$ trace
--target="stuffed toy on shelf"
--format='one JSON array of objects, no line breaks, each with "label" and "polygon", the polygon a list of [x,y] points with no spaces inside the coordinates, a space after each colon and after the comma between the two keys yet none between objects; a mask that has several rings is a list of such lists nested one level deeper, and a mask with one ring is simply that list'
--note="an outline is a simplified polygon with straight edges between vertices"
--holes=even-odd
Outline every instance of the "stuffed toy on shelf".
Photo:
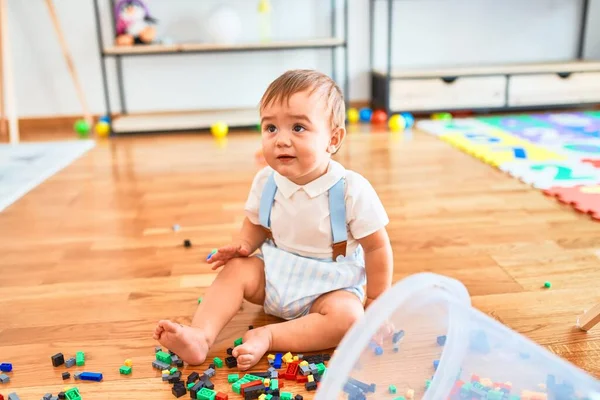
[{"label": "stuffed toy on shelf", "polygon": [[116,44],[122,46],[130,46],[136,44],[149,44],[155,41],[156,35],[154,24],[158,21],[151,16],[148,8],[142,0],[120,0],[115,7],[116,29]]}]

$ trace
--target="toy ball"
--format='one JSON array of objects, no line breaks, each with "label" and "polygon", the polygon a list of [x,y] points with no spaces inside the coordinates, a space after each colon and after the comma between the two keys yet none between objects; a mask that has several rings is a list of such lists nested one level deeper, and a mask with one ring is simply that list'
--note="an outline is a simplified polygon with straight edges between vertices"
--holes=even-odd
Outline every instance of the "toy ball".
[{"label": "toy ball", "polygon": [[377,110],[375,111],[374,111],[371,118],[371,122],[375,124],[385,124],[387,120],[387,113],[383,110]]},{"label": "toy ball", "polygon": [[432,119],[437,120],[452,120],[452,114],[445,112],[441,113],[436,113],[432,115]]},{"label": "toy ball", "polygon": [[406,121],[404,117],[400,114],[395,114],[388,120],[388,125],[390,129],[391,130],[395,132],[401,131],[406,128]]},{"label": "toy ball", "polygon": [[369,108],[362,108],[359,113],[360,120],[364,122],[370,122],[373,113],[371,109]]},{"label": "toy ball", "polygon": [[240,39],[242,31],[242,21],[240,15],[232,8],[224,5],[218,7],[210,13],[207,23],[205,24],[206,30],[212,40],[216,43],[227,44],[231,44],[236,42]]},{"label": "toy ball", "polygon": [[77,134],[81,137],[86,137],[89,135],[91,128],[89,122],[83,119],[80,119],[75,122],[74,127],[75,130]]},{"label": "toy ball", "polygon": [[95,125],[95,129],[97,136],[102,137],[106,137],[109,135],[110,131],[110,125],[106,122],[100,121]]},{"label": "toy ball", "polygon": [[99,122],[104,122],[110,124],[111,120],[110,121],[110,116],[106,115],[99,117]]},{"label": "toy ball", "polygon": [[408,129],[413,127],[414,125],[415,120],[412,114],[408,112],[406,112],[399,114],[404,118],[405,122],[405,128]]},{"label": "toy ball", "polygon": [[358,122],[360,117],[359,114],[358,110],[355,108],[349,108],[347,114],[347,119],[349,123],[356,123]]},{"label": "toy ball", "polygon": [[211,126],[211,132],[213,136],[217,138],[221,138],[225,137],[228,133],[229,127],[228,129],[228,125],[224,122],[220,121],[215,123]]}]

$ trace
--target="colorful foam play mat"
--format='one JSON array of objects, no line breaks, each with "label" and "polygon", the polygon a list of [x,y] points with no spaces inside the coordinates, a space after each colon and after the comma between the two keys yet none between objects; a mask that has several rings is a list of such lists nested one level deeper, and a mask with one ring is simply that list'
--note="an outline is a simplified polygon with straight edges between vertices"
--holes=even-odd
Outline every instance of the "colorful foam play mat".
[{"label": "colorful foam play mat", "polygon": [[6,208],[57,172],[69,165],[76,159],[95,146],[94,140],[79,140],[77,141],[37,142],[13,144],[0,144],[0,212]]},{"label": "colorful foam play mat", "polygon": [[425,120],[418,123],[418,128],[481,160],[534,187],[581,212],[588,214],[594,219],[600,221],[600,111],[527,114],[452,119],[454,120]]}]

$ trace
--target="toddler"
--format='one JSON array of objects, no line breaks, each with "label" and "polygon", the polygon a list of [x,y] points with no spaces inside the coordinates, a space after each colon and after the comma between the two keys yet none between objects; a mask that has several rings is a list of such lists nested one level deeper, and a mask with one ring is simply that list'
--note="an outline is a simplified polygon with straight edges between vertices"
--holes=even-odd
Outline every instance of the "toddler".
[{"label": "toddler", "polygon": [[207,259],[214,269],[223,267],[195,312],[191,326],[184,326],[168,320],[159,321],[153,337],[192,366],[203,363],[218,334],[239,310],[243,300],[263,306],[266,313],[279,317],[285,321],[247,331],[243,337],[243,343],[232,351],[240,370],[247,370],[256,364],[267,351],[304,352],[325,350],[336,346],[353,323],[362,316],[366,307],[392,284],[392,250],[385,227],[389,221],[383,206],[370,183],[360,175],[347,169],[331,158],[339,149],[345,137],[345,107],[341,89],[326,75],[310,70],[293,70],[285,73],[271,83],[261,99],[260,108],[263,154],[268,165],[256,174],[245,207],[246,216],[237,240],[221,248]]}]

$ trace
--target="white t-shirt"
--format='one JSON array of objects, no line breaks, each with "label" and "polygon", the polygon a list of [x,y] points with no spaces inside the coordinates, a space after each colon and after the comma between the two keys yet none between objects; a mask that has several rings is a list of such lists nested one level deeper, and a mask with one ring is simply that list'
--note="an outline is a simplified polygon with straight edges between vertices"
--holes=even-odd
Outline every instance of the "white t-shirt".
[{"label": "white t-shirt", "polygon": [[[369,181],[356,172],[347,170],[338,162],[331,160],[327,173],[304,186],[297,185],[275,171],[274,177],[277,189],[271,212],[271,229],[276,246],[286,251],[313,258],[330,258],[332,254],[332,237],[328,197],[328,190],[342,177],[346,178],[345,192],[346,218],[348,237],[346,255],[352,254],[359,244],[356,240],[368,236],[390,223],[387,214],[377,194]],[[260,201],[265,183],[274,170],[268,166],[256,173],[245,207],[246,215],[253,224],[259,225],[259,211]]]}]

